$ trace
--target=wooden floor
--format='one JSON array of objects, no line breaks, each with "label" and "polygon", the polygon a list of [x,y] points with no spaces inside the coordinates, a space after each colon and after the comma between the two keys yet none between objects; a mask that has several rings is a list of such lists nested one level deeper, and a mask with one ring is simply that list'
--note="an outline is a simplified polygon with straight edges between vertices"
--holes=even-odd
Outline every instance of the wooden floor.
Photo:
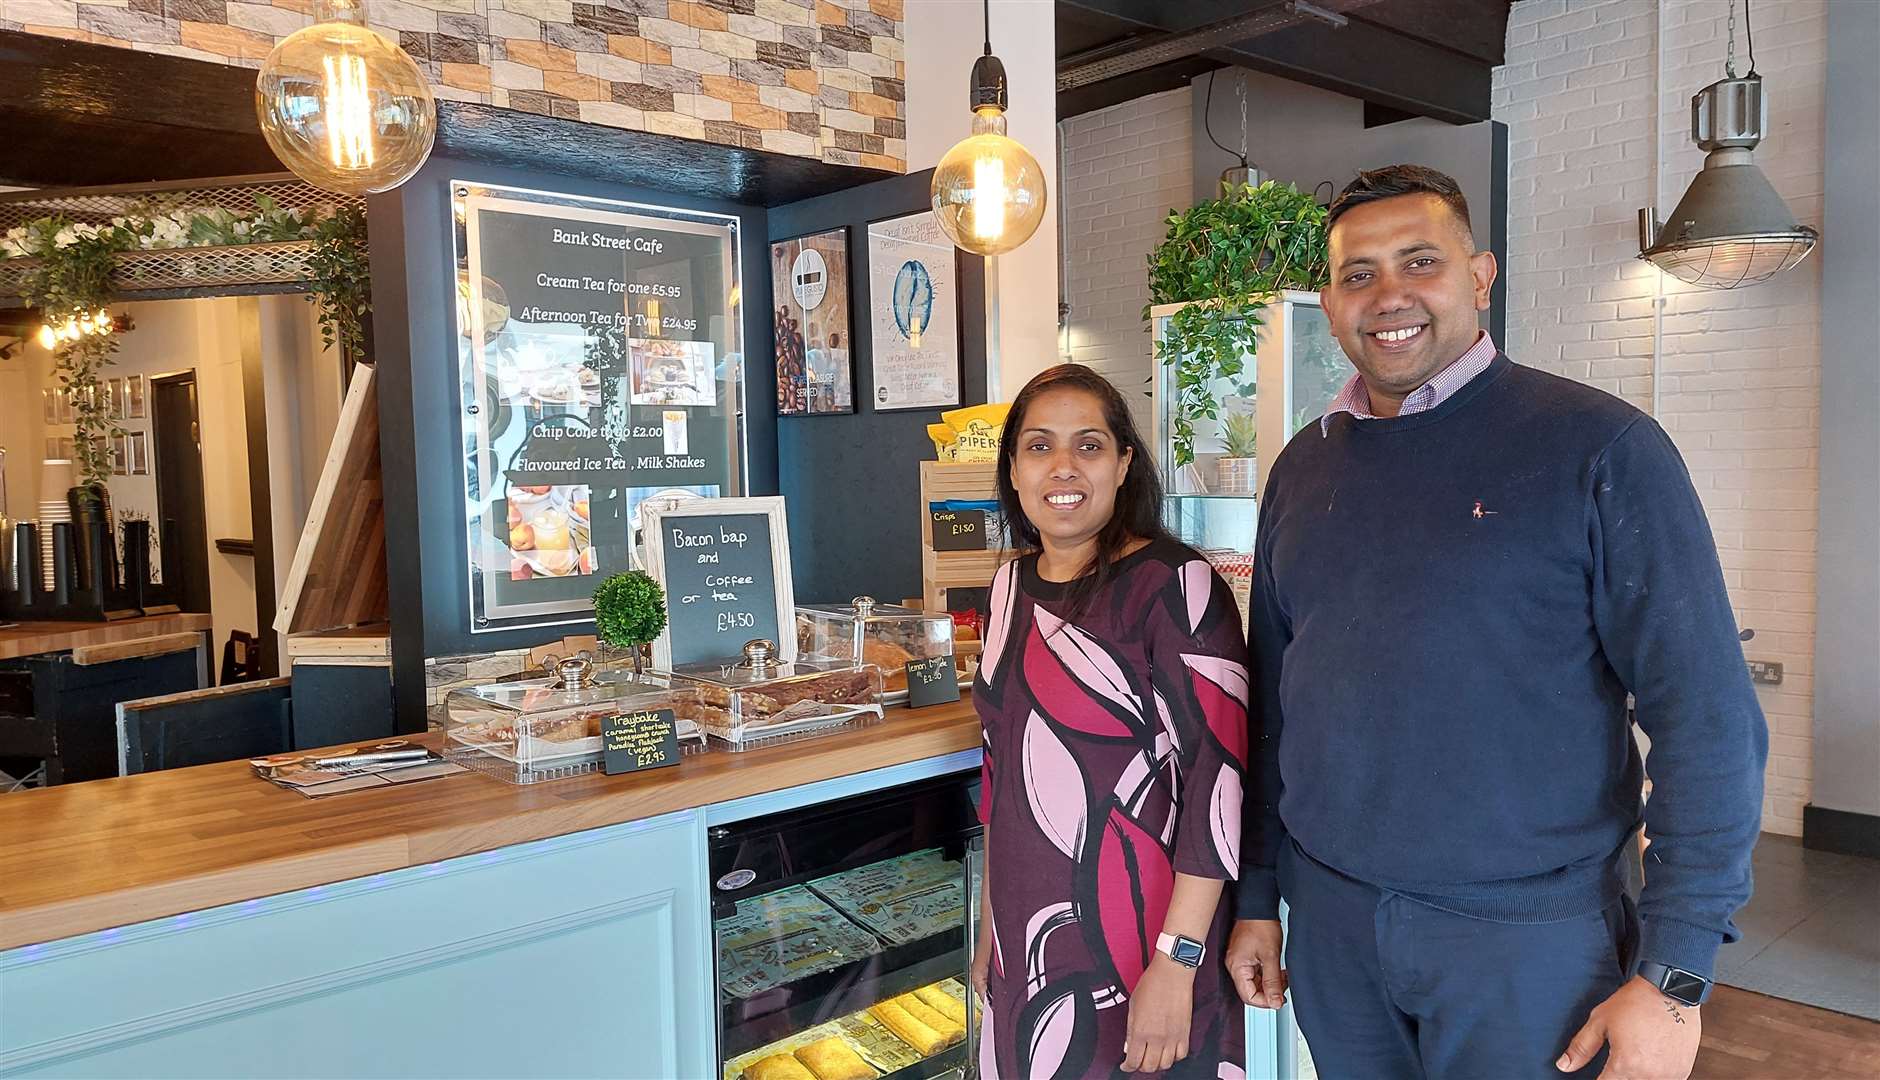
[{"label": "wooden floor", "polygon": [[1703,1037],[1692,1080],[1872,1080],[1880,1075],[1880,1023],[1718,985],[1703,1010]]}]

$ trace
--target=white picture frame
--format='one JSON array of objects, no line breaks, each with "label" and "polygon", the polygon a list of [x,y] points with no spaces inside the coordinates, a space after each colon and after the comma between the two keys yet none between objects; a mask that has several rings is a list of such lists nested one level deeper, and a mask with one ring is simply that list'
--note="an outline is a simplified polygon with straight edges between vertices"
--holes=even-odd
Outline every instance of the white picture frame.
[{"label": "white picture frame", "polygon": [[942,409],[960,405],[963,381],[957,287],[959,267],[958,252],[931,210],[868,223],[867,229],[867,269],[870,286],[869,315],[872,333],[871,406],[875,412]]},{"label": "white picture frame", "polygon": [[124,379],[124,416],[129,419],[146,419],[148,386],[147,377],[143,374],[131,374]]},{"label": "white picture frame", "polygon": [[672,670],[672,606],[686,602],[684,597],[675,597],[668,586],[669,568],[673,566],[677,552],[670,549],[667,525],[673,521],[700,518],[719,518],[734,515],[761,515],[768,519],[769,545],[774,584],[771,602],[774,606],[778,631],[776,659],[793,663],[797,655],[793,586],[785,499],[780,496],[676,500],[650,499],[639,506],[641,528],[645,538],[644,558],[647,571],[667,593],[668,623],[652,646],[654,669]]}]

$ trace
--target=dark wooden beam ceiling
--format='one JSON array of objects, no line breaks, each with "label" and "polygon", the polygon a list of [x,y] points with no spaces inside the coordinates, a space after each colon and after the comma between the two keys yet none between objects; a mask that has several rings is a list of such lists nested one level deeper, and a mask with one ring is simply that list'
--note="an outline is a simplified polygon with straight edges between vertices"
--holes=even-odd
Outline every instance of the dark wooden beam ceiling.
[{"label": "dark wooden beam ceiling", "polygon": [[224,65],[2,30],[0,33],[0,181],[21,186],[91,186],[284,171],[261,136],[254,112],[252,71]]},{"label": "dark wooden beam ceiling", "polygon": [[[1377,0],[1350,11],[1342,28],[1310,20],[1119,78],[1059,93],[1057,105],[1060,119],[1183,85],[1196,75],[1220,66],[1237,65],[1351,96],[1387,109],[1461,124],[1488,119],[1492,69],[1502,63],[1509,0]],[[1252,6],[1245,0],[1057,0],[1058,59],[1114,43],[1120,50],[1245,14]]]}]

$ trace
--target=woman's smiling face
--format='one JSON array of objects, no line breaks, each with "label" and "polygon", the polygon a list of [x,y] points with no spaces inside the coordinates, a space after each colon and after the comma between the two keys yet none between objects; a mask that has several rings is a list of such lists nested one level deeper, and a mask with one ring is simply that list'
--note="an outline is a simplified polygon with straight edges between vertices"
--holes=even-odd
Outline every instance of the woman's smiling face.
[{"label": "woman's smiling face", "polygon": [[1026,516],[1049,548],[1070,549],[1093,540],[1109,522],[1131,461],[1131,450],[1121,448],[1107,421],[1102,401],[1087,391],[1067,387],[1044,392],[1029,403],[1022,417],[1013,418],[1021,427],[1010,477]]}]

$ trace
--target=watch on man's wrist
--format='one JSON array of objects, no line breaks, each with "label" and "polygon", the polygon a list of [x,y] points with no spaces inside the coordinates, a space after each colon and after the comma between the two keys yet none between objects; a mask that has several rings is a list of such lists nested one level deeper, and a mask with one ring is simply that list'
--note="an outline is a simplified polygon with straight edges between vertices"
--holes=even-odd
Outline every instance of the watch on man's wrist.
[{"label": "watch on man's wrist", "polygon": [[1712,984],[1711,980],[1682,969],[1650,961],[1643,961],[1639,964],[1637,974],[1672,999],[1690,1007],[1701,1006],[1709,995]]},{"label": "watch on man's wrist", "polygon": [[1191,969],[1198,969],[1203,961],[1206,951],[1204,944],[1188,937],[1162,932],[1157,941],[1156,948],[1177,963]]}]

